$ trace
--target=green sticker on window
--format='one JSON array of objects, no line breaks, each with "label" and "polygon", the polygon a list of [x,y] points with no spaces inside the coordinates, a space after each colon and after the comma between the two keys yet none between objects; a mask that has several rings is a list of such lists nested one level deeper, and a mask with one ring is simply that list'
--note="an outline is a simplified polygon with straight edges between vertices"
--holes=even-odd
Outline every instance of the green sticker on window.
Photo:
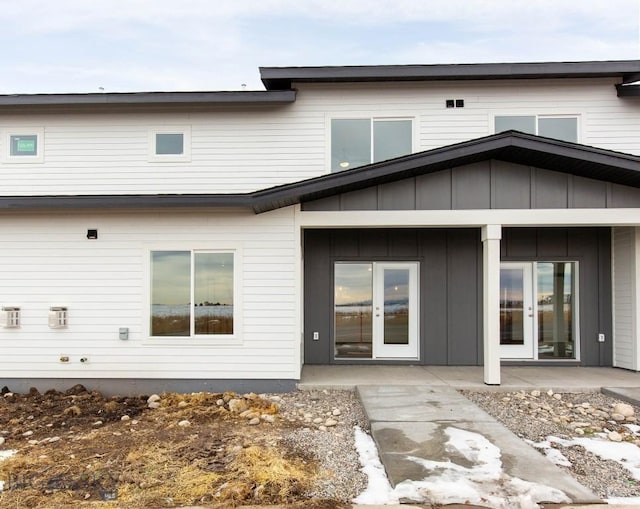
[{"label": "green sticker on window", "polygon": [[24,140],[22,139],[17,141],[17,151],[21,153],[27,152],[31,153],[35,152],[35,140],[29,139]]}]

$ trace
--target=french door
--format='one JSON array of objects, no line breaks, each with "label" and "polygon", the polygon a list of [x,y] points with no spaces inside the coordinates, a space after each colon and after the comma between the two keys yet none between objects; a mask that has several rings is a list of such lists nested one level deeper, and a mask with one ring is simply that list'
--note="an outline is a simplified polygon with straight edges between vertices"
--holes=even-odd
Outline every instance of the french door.
[{"label": "french door", "polygon": [[336,359],[418,359],[419,324],[418,317],[418,262],[375,262],[361,263],[337,262],[334,267],[334,354]]},{"label": "french door", "polygon": [[507,359],[578,359],[578,321],[577,262],[546,262],[501,262],[500,285],[500,341],[501,357]]}]

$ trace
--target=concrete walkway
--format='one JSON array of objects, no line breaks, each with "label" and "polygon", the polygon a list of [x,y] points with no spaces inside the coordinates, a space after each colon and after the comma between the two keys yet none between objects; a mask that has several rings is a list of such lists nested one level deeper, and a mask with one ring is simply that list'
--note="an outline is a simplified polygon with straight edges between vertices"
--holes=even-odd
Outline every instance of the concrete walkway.
[{"label": "concrete walkway", "polygon": [[[470,479],[478,477],[483,479],[477,483],[478,491],[508,499],[517,499],[521,492],[534,486],[520,482],[525,481],[562,491],[573,503],[597,503],[600,499],[478,407],[449,386],[367,385],[356,388],[371,424],[371,430],[388,477],[394,487],[409,485],[408,481],[422,481],[429,476],[432,483],[439,484],[438,476],[445,476],[456,490],[456,475],[460,477],[458,489],[470,484],[477,486]],[[417,489],[423,498],[405,500],[414,503],[451,503],[452,499],[440,499],[428,487]],[[465,446],[457,452],[453,440],[447,447],[446,442],[455,436]],[[502,464],[503,475],[485,474],[495,470],[495,462]],[[491,457],[493,448],[485,443],[484,438],[499,449],[495,458]],[[561,502],[562,498],[541,500]]]},{"label": "concrete walkway", "polygon": [[[453,428],[483,436],[500,449],[502,466],[505,473],[511,477],[556,488],[566,493],[573,503],[565,504],[540,504],[546,508],[578,507],[581,503],[593,503],[599,501],[596,496],[471,402],[457,393],[455,389],[469,389],[499,391],[529,390],[536,389],[559,392],[602,391],[615,397],[640,405],[640,373],[614,368],[518,366],[502,366],[500,386],[488,386],[483,383],[483,367],[419,366],[326,365],[322,366],[304,366],[299,389],[357,389],[371,423],[372,433],[390,481],[395,485],[407,479],[420,480],[431,474],[425,466],[450,461],[466,469],[474,466],[458,453],[451,454],[445,447],[447,428]],[[428,500],[412,501],[415,505],[402,507],[431,507]],[[429,460],[422,465],[408,456]],[[615,506],[615,507],[640,509],[640,506]],[[587,506],[593,509],[607,505],[596,504]],[[456,504],[447,507],[471,507]]]}]

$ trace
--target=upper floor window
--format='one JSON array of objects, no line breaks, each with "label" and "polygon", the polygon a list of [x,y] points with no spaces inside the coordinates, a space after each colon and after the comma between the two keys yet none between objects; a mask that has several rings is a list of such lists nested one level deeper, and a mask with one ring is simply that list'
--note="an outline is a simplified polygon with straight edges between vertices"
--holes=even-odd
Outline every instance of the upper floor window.
[{"label": "upper floor window", "polygon": [[150,134],[150,159],[154,161],[165,161],[170,162],[190,160],[190,129],[187,125],[180,127],[169,127],[152,130]]},{"label": "upper floor window", "polygon": [[42,162],[43,158],[43,146],[44,130],[41,128],[26,128],[18,130],[6,132],[6,136],[5,140],[6,146],[3,159],[6,162]]},{"label": "upper floor window", "polygon": [[177,251],[151,251],[151,314],[150,335],[155,337],[198,336],[232,336],[235,331],[234,290],[235,286],[234,251]]},{"label": "upper floor window", "polygon": [[578,142],[578,118],[575,116],[546,116],[538,115],[510,116],[495,116],[495,132],[497,133],[509,130],[514,130],[560,140],[576,143]]},{"label": "upper floor window", "polygon": [[408,119],[366,118],[356,118],[352,119],[331,119],[331,171],[339,171],[349,169],[409,154],[412,152],[412,121]]}]

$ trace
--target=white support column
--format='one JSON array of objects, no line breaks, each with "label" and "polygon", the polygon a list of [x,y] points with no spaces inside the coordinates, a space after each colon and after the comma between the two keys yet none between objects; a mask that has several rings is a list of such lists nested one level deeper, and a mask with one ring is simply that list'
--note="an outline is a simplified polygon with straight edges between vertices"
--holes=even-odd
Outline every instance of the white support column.
[{"label": "white support column", "polygon": [[500,282],[500,253],[501,225],[490,224],[482,226],[483,260],[483,338],[484,360],[484,383],[488,385],[500,385],[500,318],[500,304],[499,300]]}]

